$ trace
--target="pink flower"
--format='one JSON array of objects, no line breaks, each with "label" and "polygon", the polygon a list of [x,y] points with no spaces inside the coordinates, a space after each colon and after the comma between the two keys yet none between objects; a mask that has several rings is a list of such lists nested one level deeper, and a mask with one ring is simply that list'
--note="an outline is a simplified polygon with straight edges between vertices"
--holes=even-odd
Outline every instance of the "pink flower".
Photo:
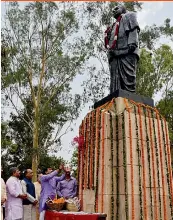
[{"label": "pink flower", "polygon": [[75,143],[78,144],[78,149],[81,150],[83,149],[84,145],[84,137],[82,136],[78,136],[80,137],[76,136],[73,140],[74,145]]}]

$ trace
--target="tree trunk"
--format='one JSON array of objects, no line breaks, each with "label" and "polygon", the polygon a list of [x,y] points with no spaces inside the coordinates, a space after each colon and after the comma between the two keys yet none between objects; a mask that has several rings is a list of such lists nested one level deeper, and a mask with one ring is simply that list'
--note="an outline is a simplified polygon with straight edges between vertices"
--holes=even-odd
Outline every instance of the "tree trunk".
[{"label": "tree trunk", "polygon": [[35,110],[34,124],[33,135],[33,147],[32,162],[33,179],[33,182],[37,181],[37,177],[38,161],[38,151],[39,145],[38,141],[39,131],[39,110],[38,105],[36,105]]}]

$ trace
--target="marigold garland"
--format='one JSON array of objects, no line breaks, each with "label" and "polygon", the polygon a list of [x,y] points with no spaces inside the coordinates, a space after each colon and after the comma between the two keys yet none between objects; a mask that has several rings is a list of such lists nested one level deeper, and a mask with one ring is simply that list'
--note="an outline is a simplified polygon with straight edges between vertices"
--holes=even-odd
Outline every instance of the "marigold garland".
[{"label": "marigold garland", "polygon": [[165,132],[163,126],[163,119],[161,119],[161,123],[163,138],[164,146],[165,160],[166,165],[167,177],[168,188],[170,203],[171,215],[173,218],[173,210],[171,196],[171,188],[170,184],[173,184],[171,183],[170,182],[169,176],[169,172],[167,158],[168,154],[167,156],[166,142],[165,137]]},{"label": "marigold garland", "polygon": [[99,161],[100,153],[100,134],[101,118],[101,113],[99,108],[97,111],[97,119],[96,119],[98,123],[96,124],[98,124],[97,131],[96,131],[98,139],[97,137],[96,141],[97,140],[96,148],[97,146],[96,162],[97,163],[96,168],[96,183],[95,198],[95,211],[98,212],[98,182],[99,166],[100,162],[99,164],[100,159]]},{"label": "marigold garland", "polygon": [[[116,201],[116,209],[117,207],[116,214],[116,219],[119,220],[119,136],[118,121],[118,115],[115,115],[115,119],[116,133],[116,157],[117,161],[115,162],[117,162],[116,166],[117,164],[116,169],[116,190],[117,188],[116,193],[117,194]],[[114,100],[114,107],[116,113],[116,103]]]},{"label": "marigold garland", "polygon": [[112,118],[112,114],[110,111],[110,130],[111,146],[111,169],[112,173],[111,186],[111,195],[112,193],[111,198],[111,219],[114,220],[114,189],[113,185],[114,187],[113,180],[113,129]]},{"label": "marigold garland", "polygon": [[141,141],[141,146],[142,158],[142,162],[143,168],[142,166],[143,176],[143,182],[144,188],[143,186],[144,195],[143,193],[144,197],[144,216],[145,218],[143,219],[147,220],[148,219],[147,216],[147,208],[146,193],[146,181],[145,176],[146,178],[145,169],[145,164],[144,149],[143,138],[142,125],[141,110],[141,108],[139,104],[138,106],[139,122],[140,131]]},{"label": "marigold garland", "polygon": [[146,135],[147,151],[148,157],[149,173],[149,177],[150,193],[150,198],[151,214],[151,219],[153,219],[153,210],[152,203],[153,205],[152,190],[151,175],[151,168],[150,159],[151,161],[150,157],[151,159],[150,151],[149,138],[147,124],[147,117],[146,113],[147,109],[143,107],[143,110],[145,118],[145,131]]},{"label": "marigold garland", "polygon": [[92,170],[93,162],[93,131],[94,127],[93,122],[93,112],[91,112],[90,125],[91,130],[90,128],[90,130],[91,134],[90,132],[90,137],[91,141],[90,142],[90,180],[89,189],[92,189],[92,184],[93,174]]},{"label": "marigold garland", "polygon": [[165,118],[164,120],[165,129],[166,137],[166,144],[167,152],[168,152],[167,154],[168,158],[168,162],[169,166],[168,167],[169,171],[170,185],[170,190],[172,199],[172,203],[171,203],[173,207],[173,185],[172,181],[173,181],[172,175],[171,164],[171,159],[170,148],[168,134],[168,130]]},{"label": "marigold garland", "polygon": [[143,208],[142,193],[142,187],[141,172],[141,165],[140,154],[139,139],[138,125],[137,116],[136,106],[134,106],[135,119],[136,129],[137,144],[138,160],[138,164],[139,170],[138,168],[139,180],[139,186],[140,202],[140,220],[143,220]]},{"label": "marigold garland", "polygon": [[[85,143],[84,141],[84,145],[82,149],[81,164],[81,173],[82,171],[81,178],[81,210],[83,210],[83,193],[84,181],[83,183],[84,179],[84,166],[83,168],[84,164],[84,155]],[[82,127],[82,134],[84,137],[84,122],[83,120]]]},{"label": "marigold garland", "polygon": [[126,143],[125,136],[125,126],[124,128],[125,124],[124,117],[124,112],[121,114],[122,118],[122,126],[123,142],[123,159],[124,175],[124,181],[125,185],[124,183],[125,189],[125,206],[126,220],[130,219],[129,218],[129,213],[128,215],[129,210],[128,201],[127,184],[127,166],[126,151],[126,147],[125,143],[126,145],[125,141]]},{"label": "marigold garland", "polygon": [[94,110],[93,113],[93,134],[92,138],[93,136],[92,147],[93,151],[92,152],[93,157],[92,162],[93,160],[92,172],[93,176],[92,177],[92,188],[94,191],[94,181],[95,167],[95,147],[96,133],[96,110]]},{"label": "marigold garland", "polygon": [[161,142],[160,126],[159,119],[159,115],[156,109],[157,126],[158,128],[158,137],[159,141],[160,157],[161,170],[162,182],[162,186],[163,196],[163,200],[164,216],[164,220],[167,220],[167,211],[166,207],[165,192],[165,187],[164,178],[163,163],[162,147]]},{"label": "marigold garland", "polygon": [[154,199],[155,213],[154,211],[155,215],[155,220],[158,220],[157,203],[156,190],[156,178],[155,180],[156,175],[155,170],[154,155],[154,150],[153,141],[152,132],[151,117],[151,113],[149,109],[147,109],[148,113],[149,128],[151,148],[152,162],[152,168],[153,176],[154,192]]},{"label": "marigold garland", "polygon": [[104,114],[106,110],[102,112],[102,155],[101,153],[102,157],[102,161],[101,165],[102,163],[101,174],[102,178],[101,191],[102,192],[101,197],[101,211],[103,214],[103,205],[104,195],[103,197],[104,193],[104,140],[105,142],[104,137],[105,139],[104,134],[105,136],[104,132],[105,128],[104,129],[105,119],[104,117],[106,116]]},{"label": "marigold garland", "polygon": [[85,161],[84,166],[85,171],[84,172],[84,189],[87,189],[87,181],[88,183],[87,178],[87,168],[88,162],[87,164],[88,160],[88,117],[86,117],[85,133],[85,153],[84,157]]},{"label": "marigold garland", "polygon": [[128,105],[127,99],[124,99],[125,105],[126,105],[126,109],[128,113],[129,119],[129,129],[130,145],[130,159],[131,167],[130,165],[131,169],[131,198],[132,200],[131,199],[132,207],[132,220],[136,219],[135,218],[134,205],[134,180],[133,165],[133,156],[132,141],[132,131],[131,116],[131,111]]},{"label": "marigold garland", "polygon": [[155,118],[154,114],[155,112],[156,111],[152,110],[152,117],[153,123],[154,139],[155,148],[156,156],[157,169],[158,167],[157,172],[158,187],[159,189],[159,201],[160,209],[159,207],[160,220],[162,220],[162,208],[161,199],[160,184],[160,174],[159,169],[160,171],[159,166],[159,158],[158,158],[159,156],[157,142],[156,134],[155,123]]},{"label": "marigold garland", "polygon": [[91,162],[91,126],[92,128],[91,123],[91,119],[92,121],[91,117],[91,113],[89,113],[88,120],[89,118],[88,126],[89,124],[88,133],[88,151],[87,158],[86,158],[88,162],[88,166],[86,167],[88,167],[87,171],[88,169],[87,176],[87,180],[88,180],[87,184],[87,188],[90,189],[90,176],[91,178],[90,174]]}]

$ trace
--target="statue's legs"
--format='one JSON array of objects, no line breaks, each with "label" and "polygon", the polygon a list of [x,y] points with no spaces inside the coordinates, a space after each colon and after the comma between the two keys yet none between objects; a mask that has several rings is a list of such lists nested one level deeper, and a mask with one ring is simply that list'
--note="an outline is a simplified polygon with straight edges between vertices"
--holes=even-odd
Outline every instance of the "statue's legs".
[{"label": "statue's legs", "polygon": [[111,78],[110,89],[110,93],[112,93],[119,89],[122,89],[131,92],[135,92],[136,76],[137,60],[137,56],[134,54],[129,54],[124,56],[118,57],[114,57],[111,63],[110,64],[110,72]]}]

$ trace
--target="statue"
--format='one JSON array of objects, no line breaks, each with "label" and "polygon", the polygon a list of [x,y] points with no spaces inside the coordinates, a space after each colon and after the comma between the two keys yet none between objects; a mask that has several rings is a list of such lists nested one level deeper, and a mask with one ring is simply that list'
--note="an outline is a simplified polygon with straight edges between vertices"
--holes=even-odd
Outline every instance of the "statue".
[{"label": "statue", "polygon": [[131,92],[135,92],[136,80],[136,75],[137,61],[139,60],[138,37],[140,29],[136,18],[136,14],[133,12],[126,12],[126,8],[120,4],[113,9],[113,16],[116,20],[112,27],[108,27],[105,33],[105,46],[108,50],[108,58],[110,70],[110,76],[111,80],[110,85],[110,93],[112,93],[119,89],[125,90]]}]

